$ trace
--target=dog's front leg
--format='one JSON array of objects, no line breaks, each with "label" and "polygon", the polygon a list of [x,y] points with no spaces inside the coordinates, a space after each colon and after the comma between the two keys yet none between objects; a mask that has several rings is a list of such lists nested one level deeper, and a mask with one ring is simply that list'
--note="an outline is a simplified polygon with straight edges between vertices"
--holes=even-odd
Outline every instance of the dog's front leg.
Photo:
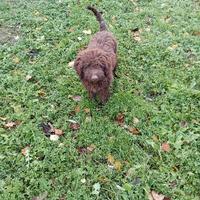
[{"label": "dog's front leg", "polygon": [[103,104],[105,104],[108,100],[110,93],[109,92],[109,88],[105,88],[102,90],[100,90],[99,94],[100,102]]},{"label": "dog's front leg", "polygon": [[94,91],[89,91],[89,97],[91,100],[95,98],[96,97],[96,93],[92,92]]}]

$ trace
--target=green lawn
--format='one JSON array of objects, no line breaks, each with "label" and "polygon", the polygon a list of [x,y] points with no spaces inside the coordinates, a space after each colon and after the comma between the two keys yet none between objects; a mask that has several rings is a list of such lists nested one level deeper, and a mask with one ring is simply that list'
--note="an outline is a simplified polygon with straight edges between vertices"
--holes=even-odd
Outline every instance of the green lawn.
[{"label": "green lawn", "polygon": [[[92,0],[0,0],[0,200],[31,199],[38,196],[42,199],[57,200],[121,199],[142,200],[147,200],[149,192],[153,190],[168,197],[172,200],[200,200],[200,11],[200,4],[198,0]],[[105,106],[101,107],[90,101],[74,70],[68,63],[75,59],[77,52],[86,46],[89,40],[99,28],[94,16],[84,7],[93,4],[102,11],[110,30],[114,33],[118,41],[118,55],[119,63],[117,73],[118,77],[114,81],[111,98]],[[64,131],[64,135],[60,137],[58,141],[52,141],[43,134],[40,124],[50,120],[55,127]],[[136,135],[132,134],[116,122],[116,117],[120,112],[124,125],[139,130],[140,134]],[[73,120],[80,124],[80,130],[73,131],[69,120]],[[17,123],[16,127],[6,128],[9,122]],[[73,101],[73,95],[81,96],[81,101]],[[163,151],[162,143],[169,145],[170,149]],[[83,34],[83,30],[92,30],[92,35]],[[24,147],[28,147],[28,151],[21,153]]]}]

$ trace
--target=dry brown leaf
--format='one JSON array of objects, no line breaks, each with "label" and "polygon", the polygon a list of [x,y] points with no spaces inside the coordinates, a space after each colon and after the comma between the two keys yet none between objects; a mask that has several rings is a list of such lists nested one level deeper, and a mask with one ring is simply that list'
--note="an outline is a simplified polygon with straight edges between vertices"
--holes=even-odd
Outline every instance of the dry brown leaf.
[{"label": "dry brown leaf", "polygon": [[160,194],[159,194],[156,192],[152,190],[151,192],[150,190],[150,193],[148,195],[149,200],[172,200],[170,198],[166,197],[164,196],[166,195]]},{"label": "dry brown leaf", "polygon": [[75,110],[76,113],[80,112],[80,106],[76,106],[74,110]]},{"label": "dry brown leaf", "polygon": [[77,151],[81,154],[91,153],[95,150],[96,146],[93,144],[89,145],[91,146],[85,147],[77,147]]},{"label": "dry brown leaf", "polygon": [[69,128],[74,131],[79,130],[80,129],[80,125],[77,123],[70,123]]},{"label": "dry brown leaf", "polygon": [[164,143],[162,143],[161,148],[164,152],[169,152],[170,150],[170,145],[166,142]]},{"label": "dry brown leaf", "polygon": [[140,133],[139,129],[134,127],[128,127],[128,131],[132,134],[135,135],[139,135]]},{"label": "dry brown leaf", "polygon": [[26,156],[30,149],[30,146],[28,146],[24,148],[21,150],[22,155]]},{"label": "dry brown leaf", "polygon": [[38,91],[38,94],[40,97],[44,97],[46,94],[44,90],[45,89],[42,89]]},{"label": "dry brown leaf", "polygon": [[193,32],[193,35],[196,36],[200,36],[200,31],[197,31]]},{"label": "dry brown leaf", "polygon": [[87,147],[87,151],[89,152],[93,152],[95,150],[96,146],[93,144],[91,144],[91,145]]},{"label": "dry brown leaf", "polygon": [[72,95],[72,99],[77,102],[81,101],[81,96],[77,95],[73,96]]},{"label": "dry brown leaf", "polygon": [[54,131],[55,135],[59,135],[60,136],[64,134],[64,132],[60,129],[58,129],[54,128]]},{"label": "dry brown leaf", "polygon": [[10,129],[15,127],[21,123],[18,121],[9,121],[11,122],[7,122],[4,126],[6,128]]},{"label": "dry brown leaf", "polygon": [[123,113],[119,113],[116,117],[116,122],[120,125],[122,125],[123,124],[125,119],[125,115]]}]

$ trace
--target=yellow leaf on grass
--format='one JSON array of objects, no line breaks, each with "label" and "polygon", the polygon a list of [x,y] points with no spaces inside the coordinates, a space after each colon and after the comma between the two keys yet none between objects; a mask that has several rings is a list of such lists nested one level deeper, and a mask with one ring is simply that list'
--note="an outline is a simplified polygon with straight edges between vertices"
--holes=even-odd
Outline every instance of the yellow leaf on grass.
[{"label": "yellow leaf on grass", "polygon": [[112,164],[113,166],[115,161],[115,160],[113,156],[110,154],[107,156],[107,159],[108,163]]},{"label": "yellow leaf on grass", "polygon": [[13,59],[13,61],[15,64],[19,64],[20,60],[16,55]]},{"label": "yellow leaf on grass", "polygon": [[122,167],[122,165],[120,161],[116,160],[114,163],[114,168],[118,171],[120,171]]}]

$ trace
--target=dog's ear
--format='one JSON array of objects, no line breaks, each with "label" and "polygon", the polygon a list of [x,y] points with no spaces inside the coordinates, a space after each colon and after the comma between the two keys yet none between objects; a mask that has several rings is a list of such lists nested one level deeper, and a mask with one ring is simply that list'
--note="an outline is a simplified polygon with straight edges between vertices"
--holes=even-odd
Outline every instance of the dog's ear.
[{"label": "dog's ear", "polygon": [[84,77],[83,69],[83,65],[82,61],[80,57],[79,57],[75,60],[74,67],[75,69],[80,78],[83,79]]}]

